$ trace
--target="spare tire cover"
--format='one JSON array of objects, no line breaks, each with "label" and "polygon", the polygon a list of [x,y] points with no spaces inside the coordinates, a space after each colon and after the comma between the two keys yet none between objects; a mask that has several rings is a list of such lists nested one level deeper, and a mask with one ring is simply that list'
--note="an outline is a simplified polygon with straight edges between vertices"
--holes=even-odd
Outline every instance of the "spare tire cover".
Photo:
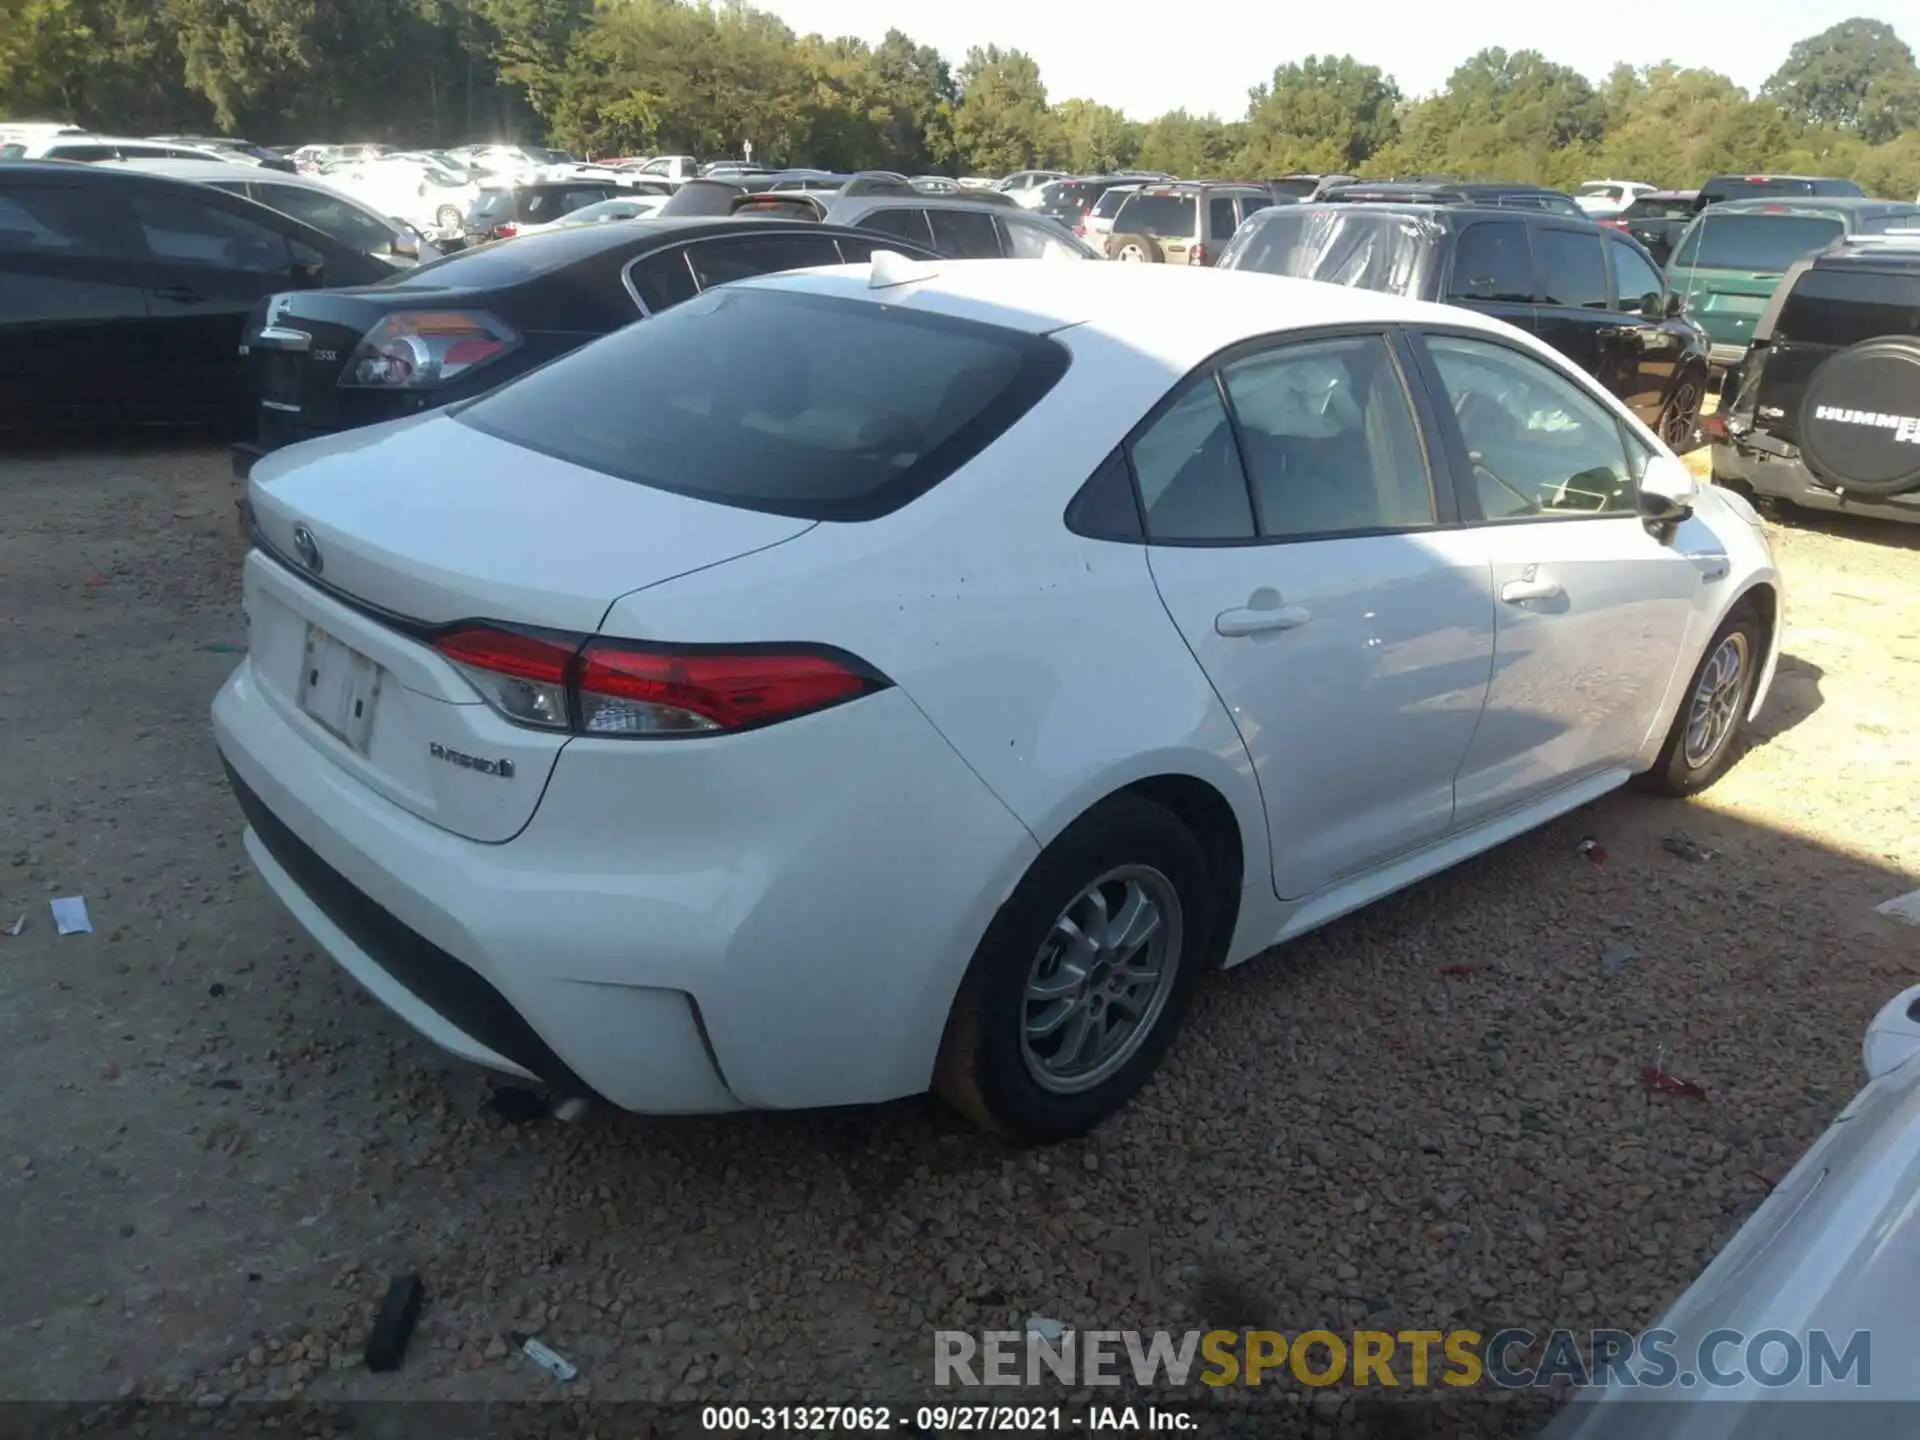
[{"label": "spare tire cover", "polygon": [[1829,485],[1863,497],[1893,496],[1920,488],[1920,338],[1882,337],[1847,348],[1819,366],[1804,391],[1798,430],[1802,455],[1815,476]]}]

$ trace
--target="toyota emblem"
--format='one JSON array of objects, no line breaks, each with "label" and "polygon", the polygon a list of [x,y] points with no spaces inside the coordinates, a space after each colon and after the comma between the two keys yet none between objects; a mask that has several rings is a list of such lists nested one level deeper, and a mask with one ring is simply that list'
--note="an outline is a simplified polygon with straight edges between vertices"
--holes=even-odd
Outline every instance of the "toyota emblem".
[{"label": "toyota emblem", "polygon": [[323,559],[315,538],[309,528],[303,524],[297,524],[293,531],[293,541],[296,553],[302,564],[313,573],[318,574],[323,570]]}]

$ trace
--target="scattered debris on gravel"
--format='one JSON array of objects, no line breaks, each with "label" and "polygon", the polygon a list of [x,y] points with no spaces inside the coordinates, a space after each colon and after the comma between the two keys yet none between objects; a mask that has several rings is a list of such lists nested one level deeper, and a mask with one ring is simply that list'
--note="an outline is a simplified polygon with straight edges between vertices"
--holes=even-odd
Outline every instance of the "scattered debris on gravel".
[{"label": "scattered debris on gravel", "polygon": [[[227,458],[217,448],[144,438],[0,458],[0,734],[0,915],[38,917],[0,946],[0,1270],[0,1394],[50,1400],[547,1399],[556,1385],[516,1340],[525,1335],[578,1369],[568,1399],[885,1399],[926,1389],[934,1328],[1419,1328],[1643,1324],[1697,1271],[1857,1088],[1861,1028],[1919,969],[1909,925],[1874,908],[1920,884],[1920,536],[1830,520],[1778,532],[1791,622],[1774,700],[1749,751],[1710,795],[1683,806],[1622,793],[1228,974],[1206,987],[1163,1074],[1128,1111],[1084,1143],[1016,1150],[914,1100],[866,1111],[655,1120],[597,1110],[561,1125],[415,1037],[318,955],[253,874],[208,734],[207,705],[245,644]],[[418,1276],[427,1294],[398,1369],[370,1372],[365,1346],[394,1276]],[[56,937],[47,902],[84,893],[93,932]]]}]

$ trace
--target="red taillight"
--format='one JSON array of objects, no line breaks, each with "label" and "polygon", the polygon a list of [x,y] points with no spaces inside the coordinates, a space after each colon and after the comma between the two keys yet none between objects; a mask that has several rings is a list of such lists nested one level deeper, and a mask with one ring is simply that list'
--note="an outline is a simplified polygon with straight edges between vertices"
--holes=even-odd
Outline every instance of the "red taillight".
[{"label": "red taillight", "polygon": [[1086,227],[1084,222],[1074,224],[1073,230],[1076,236],[1084,237],[1086,234]]},{"label": "red taillight", "polygon": [[1601,219],[1599,224],[1606,227],[1625,231],[1628,227],[1628,222],[1623,219],[1615,218]]},{"label": "red taillight", "polygon": [[339,385],[351,388],[427,388],[458,378],[473,368],[516,349],[521,341],[517,332],[498,318],[482,312],[399,311],[387,315],[363,338],[340,375]]},{"label": "red taillight", "polygon": [[493,232],[494,238],[512,238],[517,235],[519,228],[517,222],[501,222],[494,227]]},{"label": "red taillight", "polygon": [[688,734],[747,729],[822,708],[876,689],[876,676],[823,653],[801,650],[687,652],[595,640],[585,651],[577,680],[583,732],[598,735]]},{"label": "red taillight", "polygon": [[806,646],[681,647],[474,626],[447,632],[432,643],[456,665],[495,711],[517,724],[607,738],[653,738],[743,731],[812,712],[885,687],[888,682],[855,659],[834,651]]},{"label": "red taillight", "polygon": [[1204,265],[1208,263],[1208,253],[1206,247],[1202,244],[1195,244],[1188,252],[1188,265]]},{"label": "red taillight", "polygon": [[1699,428],[1707,438],[1727,439],[1728,435],[1725,418],[1717,412],[1701,419]]}]

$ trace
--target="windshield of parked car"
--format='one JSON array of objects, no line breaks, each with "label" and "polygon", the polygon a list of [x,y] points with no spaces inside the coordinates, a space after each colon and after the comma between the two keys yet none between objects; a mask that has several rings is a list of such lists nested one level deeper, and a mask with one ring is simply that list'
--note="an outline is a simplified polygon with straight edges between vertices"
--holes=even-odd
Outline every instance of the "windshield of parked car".
[{"label": "windshield of parked car", "polygon": [[1196,198],[1189,194],[1165,194],[1135,193],[1121,208],[1115,217],[1114,230],[1156,237],[1190,237],[1196,230]]},{"label": "windshield of parked car", "polygon": [[1691,227],[1670,263],[1674,268],[1694,266],[1718,269],[1781,272],[1808,253],[1818,250],[1840,237],[1845,227],[1839,219],[1818,216],[1704,213]]},{"label": "windshield of parked car", "polygon": [[957,470],[1025,414],[1064,373],[1068,355],[1054,341],[1004,327],[862,301],[750,287],[723,286],[567,355],[453,412],[460,421],[485,433],[624,480],[741,508],[825,520],[864,520],[898,507]]}]

